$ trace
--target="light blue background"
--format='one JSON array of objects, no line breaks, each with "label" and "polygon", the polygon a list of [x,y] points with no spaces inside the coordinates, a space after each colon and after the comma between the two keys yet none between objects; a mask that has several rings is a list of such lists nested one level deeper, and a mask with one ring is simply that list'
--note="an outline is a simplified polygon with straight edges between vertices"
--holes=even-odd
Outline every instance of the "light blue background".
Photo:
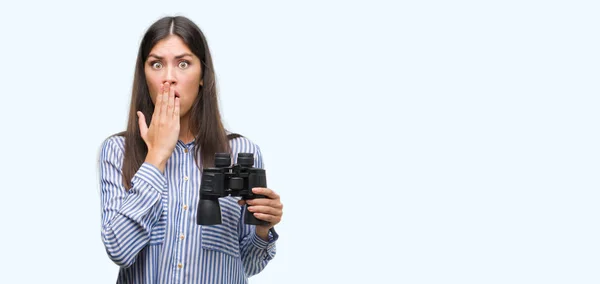
[{"label": "light blue background", "polygon": [[0,4],[1,107],[0,172],[1,186],[0,283],[115,283],[117,268],[106,255],[100,237],[100,212],[97,161],[100,144],[107,136],[124,129],[138,44],[146,28],[161,16],[175,14],[187,15],[202,28],[212,49],[226,126],[251,138],[262,148],[271,187],[281,194],[285,207],[276,257],[251,283],[599,283],[600,248],[598,174],[600,169],[599,100],[600,6],[594,1],[256,1],[154,1],[144,2],[108,1],[89,4],[61,1],[16,1]]}]

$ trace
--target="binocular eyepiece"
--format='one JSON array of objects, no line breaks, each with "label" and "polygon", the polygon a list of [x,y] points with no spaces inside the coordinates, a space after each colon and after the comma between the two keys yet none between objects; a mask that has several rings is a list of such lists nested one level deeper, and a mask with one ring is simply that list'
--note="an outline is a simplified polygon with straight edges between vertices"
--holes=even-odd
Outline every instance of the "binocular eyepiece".
[{"label": "binocular eyepiece", "polygon": [[[231,155],[228,153],[215,153],[215,168],[206,168],[203,170],[200,188],[200,195],[197,213],[197,225],[212,225],[221,224],[221,210],[218,198],[229,196],[241,196],[243,200],[259,198],[265,198],[265,196],[259,195],[252,193],[252,188],[257,187],[266,187],[266,173],[264,169],[254,168],[254,157],[253,153],[238,153],[237,159],[237,163],[231,166]],[[268,224],[268,222],[257,219],[245,206],[244,215],[244,224],[257,225]]]}]

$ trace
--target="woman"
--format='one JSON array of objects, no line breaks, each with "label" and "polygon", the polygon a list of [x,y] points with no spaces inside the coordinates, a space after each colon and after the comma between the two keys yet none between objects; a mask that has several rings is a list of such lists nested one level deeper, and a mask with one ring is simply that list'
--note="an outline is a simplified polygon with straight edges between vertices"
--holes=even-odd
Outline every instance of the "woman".
[{"label": "woman", "polygon": [[238,197],[224,197],[219,199],[222,213],[222,224],[202,227],[195,222],[202,168],[214,167],[214,155],[218,152],[229,152],[236,162],[238,152],[254,152],[254,167],[263,167],[260,148],[247,138],[226,132],[221,122],[211,55],[202,31],[186,17],[165,17],[152,24],[141,41],[136,64],[127,130],[106,139],[102,145],[100,156],[100,172],[102,219],[102,238],[108,255],[120,268],[117,283],[247,283],[247,278],[260,272],[275,255],[275,242],[278,237],[273,228],[281,219],[283,207],[277,194],[269,188],[254,188],[252,192],[268,197],[246,201],[249,210],[259,219],[267,221],[267,225],[245,225],[242,216],[244,202]]}]

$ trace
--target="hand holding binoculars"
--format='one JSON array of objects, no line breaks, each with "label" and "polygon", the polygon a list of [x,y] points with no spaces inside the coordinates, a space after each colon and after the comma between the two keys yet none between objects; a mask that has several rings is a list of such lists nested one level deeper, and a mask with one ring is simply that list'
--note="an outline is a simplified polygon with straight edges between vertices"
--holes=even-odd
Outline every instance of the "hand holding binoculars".
[{"label": "hand holding binoculars", "polygon": [[[221,210],[218,198],[229,196],[241,196],[243,200],[259,198],[265,198],[265,196],[259,195],[252,193],[252,188],[257,187],[266,187],[266,173],[264,169],[254,168],[254,157],[253,153],[238,153],[237,163],[231,166],[231,155],[228,153],[215,153],[215,168],[204,168],[200,188],[200,195],[197,213],[197,225],[210,225],[221,224]],[[247,206],[244,212],[244,223],[251,225],[265,225],[269,223],[258,219],[250,212],[249,212]]]}]

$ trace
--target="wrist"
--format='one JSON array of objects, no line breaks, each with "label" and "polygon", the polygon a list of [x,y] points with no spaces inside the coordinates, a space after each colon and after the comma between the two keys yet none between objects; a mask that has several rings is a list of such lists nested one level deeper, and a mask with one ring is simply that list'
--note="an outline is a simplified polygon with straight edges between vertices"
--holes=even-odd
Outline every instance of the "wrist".
[{"label": "wrist", "polygon": [[166,166],[166,159],[161,157],[161,155],[157,155],[157,154],[152,152],[148,152],[145,161],[146,162],[151,164],[157,168],[162,172],[164,173],[164,170]]},{"label": "wrist", "polygon": [[256,235],[262,239],[266,241],[269,241],[269,228],[260,226],[256,226]]}]

